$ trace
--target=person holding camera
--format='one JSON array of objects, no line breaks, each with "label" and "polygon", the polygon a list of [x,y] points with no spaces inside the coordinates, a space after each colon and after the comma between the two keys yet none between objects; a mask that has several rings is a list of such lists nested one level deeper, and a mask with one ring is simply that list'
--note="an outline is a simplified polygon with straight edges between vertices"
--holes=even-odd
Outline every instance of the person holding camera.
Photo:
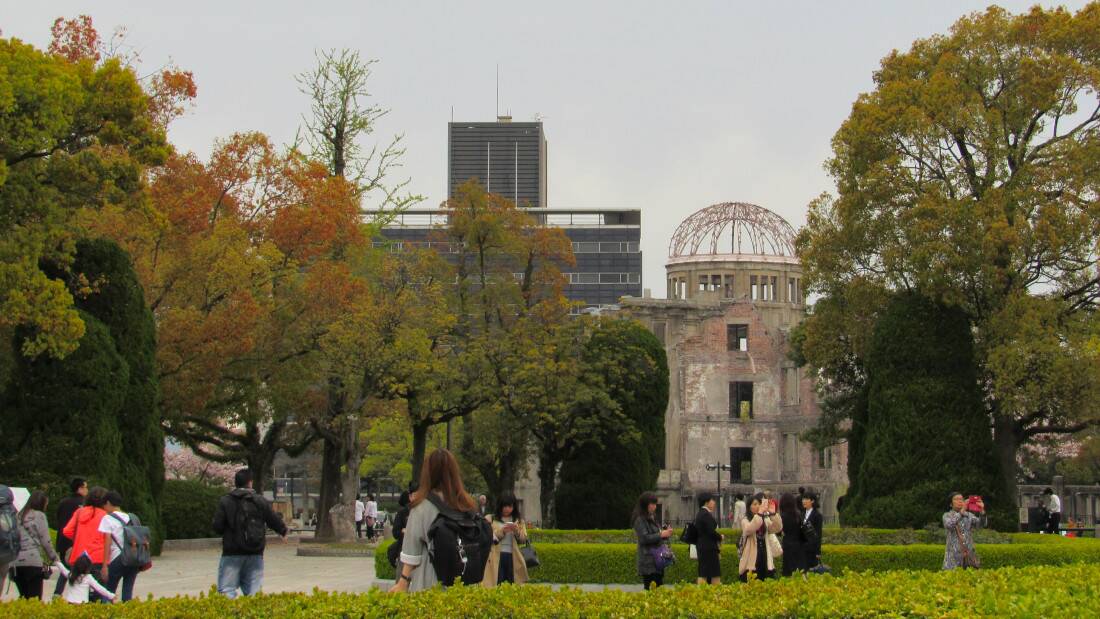
[{"label": "person holding camera", "polygon": [[755,573],[757,578],[761,580],[775,577],[774,557],[768,546],[766,538],[769,533],[777,534],[783,531],[783,524],[779,515],[772,511],[772,504],[762,492],[752,497],[749,507],[750,515],[742,521],[741,554],[739,564],[739,580],[747,583],[749,571]]},{"label": "person holding camera", "polygon": [[[946,534],[946,544],[943,570],[949,570],[959,568],[980,568],[980,562],[975,552],[973,537],[973,530],[980,527],[980,517],[966,510],[967,502],[961,492],[951,492],[950,497],[951,509],[943,515],[943,523]],[[984,513],[984,502],[979,502],[980,513]]]},{"label": "person holding camera", "polygon": [[718,531],[717,522],[713,514],[716,507],[716,499],[713,494],[705,492],[699,497],[700,508],[694,522],[698,538],[696,544],[698,563],[698,584],[720,584],[721,580],[720,553],[720,545],[724,538]]},{"label": "person holding camera", "polygon": [[662,527],[656,522],[656,510],[658,503],[657,496],[647,491],[640,496],[631,518],[634,532],[637,539],[636,562],[638,573],[646,590],[650,589],[651,585],[658,587],[663,585],[664,566],[658,567],[655,552],[669,539],[673,532],[671,526],[666,525]]}]

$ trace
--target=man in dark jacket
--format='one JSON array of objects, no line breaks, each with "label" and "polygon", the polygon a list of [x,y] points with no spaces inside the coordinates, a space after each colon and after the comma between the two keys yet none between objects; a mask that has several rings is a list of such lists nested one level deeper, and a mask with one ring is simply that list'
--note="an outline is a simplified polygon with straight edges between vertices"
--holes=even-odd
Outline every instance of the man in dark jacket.
[{"label": "man in dark jacket", "polygon": [[[78,477],[71,480],[70,487],[72,494],[60,500],[56,511],[57,518],[56,523],[57,537],[55,545],[56,552],[65,566],[70,567],[66,557],[74,541],[65,536],[62,531],[74,514],[83,504],[88,491],[87,480]],[[65,585],[64,578],[58,578],[54,593],[54,597],[61,596]]]},{"label": "man in dark jacket", "polygon": [[218,570],[218,591],[229,598],[236,598],[238,588],[244,596],[260,592],[262,584],[266,529],[270,528],[280,535],[285,543],[287,539],[288,529],[264,498],[252,489],[253,477],[250,470],[242,469],[235,474],[235,489],[220,499],[213,521],[213,529],[223,536],[223,549]]}]

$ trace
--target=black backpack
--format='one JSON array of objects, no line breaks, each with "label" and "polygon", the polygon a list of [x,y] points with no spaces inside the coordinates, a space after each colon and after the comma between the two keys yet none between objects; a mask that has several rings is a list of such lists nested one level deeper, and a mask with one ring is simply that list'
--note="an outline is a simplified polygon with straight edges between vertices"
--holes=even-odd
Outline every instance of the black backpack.
[{"label": "black backpack", "polygon": [[21,549],[21,538],[17,520],[17,513],[14,506],[14,497],[10,489],[4,485],[0,485],[0,564],[8,564],[16,559]]},{"label": "black backpack", "polygon": [[234,538],[239,549],[248,552],[261,552],[264,548],[266,537],[266,523],[264,519],[262,507],[257,504],[257,498],[255,494],[250,494],[243,496],[235,497],[237,506],[234,517]]},{"label": "black backpack", "polygon": [[492,528],[483,516],[476,511],[461,512],[451,509],[437,496],[429,492],[428,499],[441,511],[428,529],[430,561],[438,579],[445,586],[452,586],[458,579],[465,585],[474,585],[482,582],[485,567],[491,548],[493,539]]},{"label": "black backpack", "polygon": [[680,541],[686,544],[696,544],[698,540],[698,532],[693,522],[688,522],[685,526],[680,536]]}]

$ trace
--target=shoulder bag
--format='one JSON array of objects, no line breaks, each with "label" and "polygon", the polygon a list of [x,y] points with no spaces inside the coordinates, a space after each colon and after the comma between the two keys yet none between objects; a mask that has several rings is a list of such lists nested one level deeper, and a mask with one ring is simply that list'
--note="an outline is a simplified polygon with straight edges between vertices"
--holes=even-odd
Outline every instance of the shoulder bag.
[{"label": "shoulder bag", "polygon": [[955,527],[956,534],[962,554],[962,567],[969,569],[977,569],[981,568],[980,561],[976,554],[970,552],[965,543],[958,523]]},{"label": "shoulder bag", "polygon": [[541,563],[536,551],[532,545],[529,538],[521,549],[521,553],[524,559],[526,566],[530,569],[539,567]]}]

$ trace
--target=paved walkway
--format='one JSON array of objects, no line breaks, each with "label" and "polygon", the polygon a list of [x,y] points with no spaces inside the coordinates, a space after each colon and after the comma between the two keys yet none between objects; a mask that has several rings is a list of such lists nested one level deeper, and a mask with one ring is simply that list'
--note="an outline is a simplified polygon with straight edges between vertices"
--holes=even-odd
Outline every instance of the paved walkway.
[{"label": "paved walkway", "polygon": [[[375,580],[374,557],[296,557],[297,544],[292,543],[269,542],[265,555],[264,592],[311,592],[315,587],[329,591],[364,592],[374,587],[386,589],[393,584],[392,580]],[[134,596],[144,599],[151,594],[154,598],[181,596],[196,596],[210,591],[215,584],[220,551],[216,549],[166,551],[159,557],[154,557],[154,568],[138,576]],[[616,589],[630,591],[641,591],[641,584],[606,585],[584,584],[569,586],[589,591]],[[17,589],[12,585],[7,587],[0,598],[7,600],[17,598]],[[47,597],[52,595],[56,575],[44,588]],[[536,585],[559,589],[564,585]]]},{"label": "paved walkway", "polygon": [[[281,592],[310,592],[315,587],[331,591],[363,592],[372,588],[375,575],[373,557],[338,558],[332,557],[296,557],[296,544],[276,542],[267,544],[263,590],[268,593]],[[135,597],[145,598],[150,594],[155,598],[179,596],[195,596],[209,591],[215,584],[220,550],[167,551],[154,558],[154,568],[139,575],[135,587]],[[13,584],[9,590],[5,587],[2,600],[17,598],[17,592]],[[51,596],[56,575],[43,589]]]}]

